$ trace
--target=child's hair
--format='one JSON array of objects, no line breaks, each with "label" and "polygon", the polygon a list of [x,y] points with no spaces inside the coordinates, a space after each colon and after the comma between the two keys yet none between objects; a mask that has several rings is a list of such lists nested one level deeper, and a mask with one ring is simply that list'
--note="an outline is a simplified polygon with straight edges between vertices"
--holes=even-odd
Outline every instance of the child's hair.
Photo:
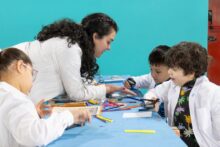
[{"label": "child's hair", "polygon": [[164,64],[165,66],[165,56],[166,52],[170,49],[170,47],[166,45],[160,45],[158,46],[152,50],[152,51],[149,56],[149,63],[152,65],[157,65]]},{"label": "child's hair", "polygon": [[208,59],[207,50],[199,44],[198,43],[190,42],[182,42],[174,46],[167,52],[166,57],[166,63],[170,68],[174,68],[174,67],[183,69],[185,75],[191,74],[191,73],[195,72],[195,76],[196,78],[202,75],[204,75],[207,70],[208,62],[207,63]]},{"label": "child's hair", "polygon": [[2,50],[0,53],[0,72],[2,72],[6,71],[9,65],[14,61],[19,60],[23,60],[24,63],[29,64],[32,66],[32,63],[30,59],[25,53],[20,50],[16,48],[9,48]]}]

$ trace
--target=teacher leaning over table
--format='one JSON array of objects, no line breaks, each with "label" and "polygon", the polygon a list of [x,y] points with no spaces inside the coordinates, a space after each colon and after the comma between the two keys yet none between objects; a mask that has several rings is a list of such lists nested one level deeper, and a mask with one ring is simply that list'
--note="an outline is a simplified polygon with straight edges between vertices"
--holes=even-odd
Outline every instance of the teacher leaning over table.
[{"label": "teacher leaning over table", "polygon": [[30,57],[33,62],[33,66],[38,72],[37,76],[30,93],[32,100],[36,103],[45,98],[52,98],[66,93],[71,100],[82,101],[80,100],[101,99],[105,98],[105,95],[117,91],[121,91],[126,93],[135,94],[124,87],[103,84],[99,85],[92,85],[90,81],[93,79],[99,68],[98,64],[96,62],[96,58],[100,57],[104,51],[109,50],[111,43],[114,39],[118,30],[118,27],[115,21],[107,15],[103,13],[94,13],[84,17],[80,25],[69,19],[63,19],[46,26],[44,26],[37,36],[35,41],[29,42],[25,42],[14,46],[22,50]]}]

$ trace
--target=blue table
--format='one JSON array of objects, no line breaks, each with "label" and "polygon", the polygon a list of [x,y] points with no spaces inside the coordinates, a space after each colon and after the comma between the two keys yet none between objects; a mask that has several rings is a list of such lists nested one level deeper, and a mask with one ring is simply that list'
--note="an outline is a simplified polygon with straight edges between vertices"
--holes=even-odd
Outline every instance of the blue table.
[{"label": "blue table", "polygon": [[[87,124],[83,127],[76,127],[65,131],[63,135],[60,138],[48,145],[48,147],[148,147],[146,146],[153,147],[186,147],[185,143],[178,137],[174,133],[168,125],[157,113],[153,113],[153,116],[150,118],[122,118],[123,113],[128,112],[137,112],[139,108],[124,111],[104,112],[102,115],[108,118],[114,119],[112,123],[105,123],[94,117],[91,124]],[[123,131],[127,129],[141,130],[145,129],[150,130],[156,130],[155,134],[130,133],[126,133]]]},{"label": "blue table", "polygon": [[[123,113],[126,112],[137,111],[137,109],[133,110],[108,112],[103,113],[103,116],[113,119],[113,123],[105,123],[95,118],[94,117],[91,124],[87,124],[83,127],[76,127],[68,130],[57,140],[48,145],[48,147],[136,147],[147,147],[145,146],[154,147],[161,147],[159,146],[168,147],[186,147],[186,146],[181,139],[177,137],[171,129],[161,117],[157,113],[153,113],[153,118],[122,118]],[[124,129],[151,129],[156,130],[156,134],[127,133],[124,133]]]}]

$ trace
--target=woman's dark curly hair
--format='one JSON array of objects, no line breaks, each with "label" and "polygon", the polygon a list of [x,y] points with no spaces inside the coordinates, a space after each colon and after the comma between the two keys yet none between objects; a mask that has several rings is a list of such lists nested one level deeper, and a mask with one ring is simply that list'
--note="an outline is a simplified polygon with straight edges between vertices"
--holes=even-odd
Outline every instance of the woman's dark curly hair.
[{"label": "woman's dark curly hair", "polygon": [[195,78],[205,74],[207,70],[208,63],[208,59],[207,50],[197,43],[189,42],[182,42],[172,47],[167,53],[165,59],[166,64],[171,68],[179,68],[183,69],[185,75],[195,73]]},{"label": "woman's dark curly hair", "polygon": [[70,47],[72,45],[76,43],[78,43],[82,51],[81,69],[80,70],[81,76],[87,79],[87,80],[91,80],[95,77],[94,76],[98,71],[99,67],[96,61],[95,55],[94,44],[92,36],[95,32],[96,33],[98,34],[100,38],[111,33],[111,32],[113,28],[117,33],[117,26],[115,22],[108,16],[102,13],[95,13],[87,16],[82,20],[82,24],[78,24],[70,19],[63,19],[59,21],[57,21],[47,26],[44,26],[37,36],[36,39],[40,41],[44,41],[54,37],[58,37],[63,38],[67,37],[68,46]]}]

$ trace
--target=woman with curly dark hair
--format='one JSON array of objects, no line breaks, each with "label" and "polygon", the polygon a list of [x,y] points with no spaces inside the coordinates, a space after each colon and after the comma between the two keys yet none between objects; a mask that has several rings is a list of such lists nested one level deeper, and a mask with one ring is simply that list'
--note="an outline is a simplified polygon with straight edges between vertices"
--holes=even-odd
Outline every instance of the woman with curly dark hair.
[{"label": "woman with curly dark hair", "polygon": [[103,52],[110,49],[110,44],[114,39],[118,29],[116,22],[111,18],[105,14],[101,13],[96,13],[86,16],[82,21],[80,25],[69,19],[64,19],[43,27],[41,31],[38,34],[35,41],[22,43],[15,46],[15,47],[20,49],[27,53],[33,62],[34,68],[38,70],[38,74],[31,90],[30,95],[34,102],[38,102],[44,98],[52,98],[66,93],[70,99],[78,101],[92,99],[96,98],[99,99],[105,98],[106,93],[109,93],[120,90],[127,91],[124,87],[120,87],[111,85],[97,85],[95,86],[87,82],[93,80],[94,76],[97,72],[99,68],[96,62],[96,58],[101,56]]}]

